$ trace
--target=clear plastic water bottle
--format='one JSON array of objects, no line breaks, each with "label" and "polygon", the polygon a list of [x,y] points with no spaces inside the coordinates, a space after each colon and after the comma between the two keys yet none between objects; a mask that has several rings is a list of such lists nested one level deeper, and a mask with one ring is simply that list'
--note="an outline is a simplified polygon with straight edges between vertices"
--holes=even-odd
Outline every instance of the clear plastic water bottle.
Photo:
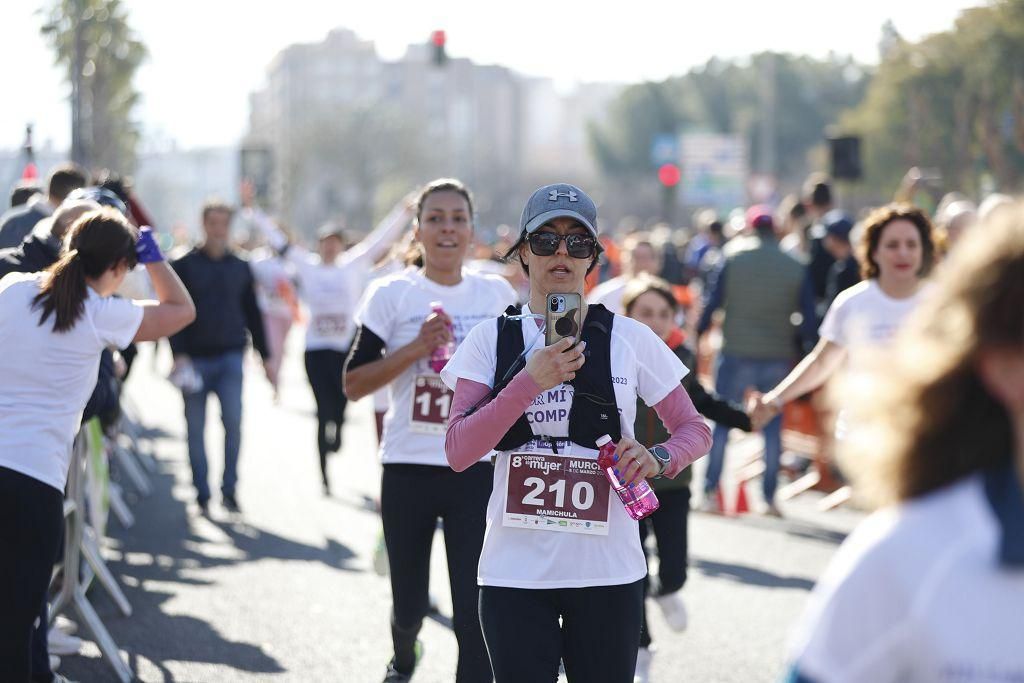
[{"label": "clear plastic water bottle", "polygon": [[[431,354],[429,364],[432,370],[437,373],[440,373],[452,356],[455,350],[454,334],[452,324],[448,324],[448,331],[452,336],[450,341],[435,348]],[[433,313],[438,314],[443,314],[444,312],[441,302],[432,302],[430,305]]]},{"label": "clear plastic water bottle", "polygon": [[623,504],[628,515],[635,520],[641,520],[653,513],[660,507],[660,503],[655,493],[645,479],[630,485],[623,485],[619,483],[619,478],[614,472],[616,445],[608,434],[597,438],[596,444],[599,450],[598,457],[598,464],[605,472],[613,489]]}]

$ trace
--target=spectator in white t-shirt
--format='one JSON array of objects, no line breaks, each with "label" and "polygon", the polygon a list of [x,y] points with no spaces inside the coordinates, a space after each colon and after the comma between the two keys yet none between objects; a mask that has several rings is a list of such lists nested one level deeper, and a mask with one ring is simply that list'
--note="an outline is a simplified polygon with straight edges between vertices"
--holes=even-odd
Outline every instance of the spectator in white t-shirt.
[{"label": "spectator in white t-shirt", "polygon": [[[6,681],[28,681],[32,629],[51,576],[51,569],[59,548],[63,516],[63,493],[70,464],[71,448],[85,405],[95,384],[102,350],[123,347],[134,341],[153,341],[179,330],[195,317],[193,304],[179,279],[165,263],[149,229],[136,230],[117,210],[103,208],[85,214],[70,228],[63,255],[48,271],[8,275],[0,281],[0,370],[4,388],[0,395],[0,649],[0,672]],[[134,301],[111,297],[136,262],[145,263],[159,301]]]},{"label": "spectator in white t-shirt", "polygon": [[[820,339],[814,349],[775,387],[762,395],[755,393],[748,404],[755,426],[762,425],[779,413],[785,403],[821,387],[844,367],[851,372],[859,372],[875,358],[870,352],[890,343],[906,317],[920,302],[924,294],[924,278],[931,269],[935,251],[931,223],[922,210],[907,204],[891,204],[874,211],[866,218],[858,255],[864,280],[839,294],[830,307],[819,330]],[[844,421],[841,414],[837,424],[837,435],[842,436]]]},{"label": "spectator in white t-shirt", "polygon": [[659,275],[663,261],[663,251],[661,245],[656,245],[648,233],[640,232],[628,235],[623,241],[621,252],[622,256],[623,274],[597,285],[588,295],[588,302],[602,304],[611,312],[618,315],[623,315],[622,299],[627,286],[634,278],[642,274]]},{"label": "spectator in white t-shirt", "polygon": [[928,298],[912,316],[886,362],[849,402],[860,429],[846,440],[859,491],[873,494],[874,501],[895,504],[874,514],[847,539],[815,589],[790,651],[790,670],[783,679],[795,683],[912,683],[965,682],[1006,683],[1024,680],[1024,650],[1021,646],[1024,616],[1024,206],[1015,202],[1004,214],[967,233],[942,268]]}]

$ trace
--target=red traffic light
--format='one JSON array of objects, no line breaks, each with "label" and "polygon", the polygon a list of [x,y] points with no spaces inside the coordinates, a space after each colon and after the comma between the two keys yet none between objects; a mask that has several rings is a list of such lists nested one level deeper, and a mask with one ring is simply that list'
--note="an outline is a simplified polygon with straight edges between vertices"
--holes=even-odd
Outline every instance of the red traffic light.
[{"label": "red traffic light", "polygon": [[661,184],[666,187],[675,187],[681,180],[681,171],[678,165],[671,163],[665,163],[658,168],[658,179]]},{"label": "red traffic light", "polygon": [[446,40],[446,36],[445,31],[441,30],[436,30],[431,33],[430,42],[436,47],[441,48],[445,47]]}]

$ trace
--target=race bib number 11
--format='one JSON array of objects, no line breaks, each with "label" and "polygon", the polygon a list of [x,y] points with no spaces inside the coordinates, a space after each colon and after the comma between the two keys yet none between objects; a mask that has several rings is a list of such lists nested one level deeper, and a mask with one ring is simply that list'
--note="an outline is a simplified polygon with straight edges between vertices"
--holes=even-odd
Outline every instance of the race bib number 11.
[{"label": "race bib number 11", "polygon": [[560,532],[602,535],[608,535],[610,486],[595,459],[534,453],[512,453],[509,457],[504,526]]},{"label": "race bib number 11", "polygon": [[414,378],[410,422],[410,428],[413,432],[427,434],[445,434],[452,400],[452,393],[438,376],[420,375]]}]

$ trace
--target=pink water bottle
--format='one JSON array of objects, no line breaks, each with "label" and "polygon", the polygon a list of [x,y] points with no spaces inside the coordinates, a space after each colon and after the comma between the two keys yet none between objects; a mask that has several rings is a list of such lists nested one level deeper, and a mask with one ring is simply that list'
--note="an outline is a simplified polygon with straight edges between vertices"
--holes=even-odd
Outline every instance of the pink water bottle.
[{"label": "pink water bottle", "polygon": [[[435,348],[431,354],[429,364],[432,370],[436,373],[440,373],[452,356],[455,350],[454,333],[450,323],[447,328],[452,336],[452,340]],[[431,302],[431,308],[432,312],[438,314],[443,314],[444,312],[441,302]]]},{"label": "pink water bottle", "polygon": [[597,439],[596,444],[599,448],[598,459],[598,464],[605,472],[613,489],[623,504],[628,515],[635,520],[642,520],[657,510],[660,505],[655,493],[646,480],[641,481],[625,486],[619,483],[619,478],[614,472],[614,458],[616,446],[609,435],[603,435]]}]

